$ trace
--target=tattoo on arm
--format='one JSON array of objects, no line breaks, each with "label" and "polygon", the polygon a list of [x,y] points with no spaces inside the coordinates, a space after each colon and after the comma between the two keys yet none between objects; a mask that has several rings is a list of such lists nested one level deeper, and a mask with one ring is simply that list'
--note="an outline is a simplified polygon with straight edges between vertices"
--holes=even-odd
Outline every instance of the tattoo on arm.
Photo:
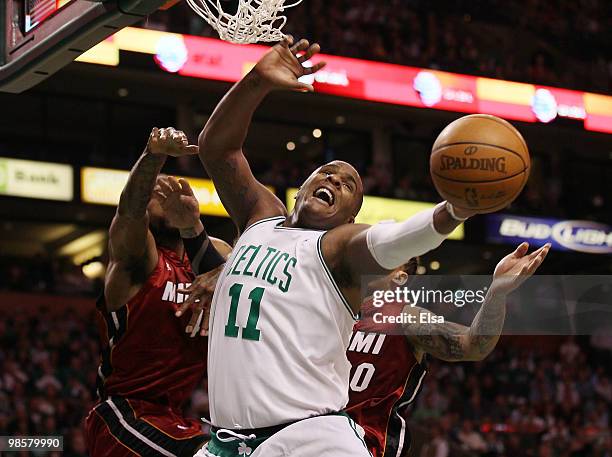
[{"label": "tattoo on arm", "polygon": [[121,195],[118,210],[118,214],[138,218],[144,217],[154,188],[157,177],[166,160],[166,156],[162,155],[153,155],[145,151],[132,169],[129,176],[128,181]]},{"label": "tattoo on arm", "polygon": [[474,319],[470,327],[451,322],[436,323],[434,319],[420,319],[420,315],[425,314],[436,318],[436,315],[422,308],[406,306],[404,312],[415,316],[415,323],[409,323],[404,325],[404,333],[415,347],[443,360],[450,361],[475,361],[484,359],[494,348],[498,341],[503,328],[505,317],[505,296],[496,294],[490,289],[481,308]]},{"label": "tattoo on arm", "polygon": [[[237,161],[239,159],[234,156],[228,156],[220,160],[208,164],[209,174],[215,178],[215,184],[220,193],[226,193],[231,200],[232,205],[227,205],[229,210],[234,213],[233,217],[238,217],[241,215],[249,214],[251,209],[256,207],[259,201],[260,196],[258,192],[253,192],[253,190],[244,179],[241,179],[241,175]],[[242,230],[248,221],[244,221],[240,220],[238,224]],[[222,190],[227,188],[227,193]]]},{"label": "tattoo on arm", "polygon": [[503,329],[506,311],[506,299],[505,295],[499,295],[490,289],[481,308],[474,319],[468,333],[477,354],[484,358],[491,352],[497,343]]},{"label": "tattoo on arm", "polygon": [[424,309],[407,305],[403,311],[415,316],[415,323],[409,323],[404,325],[404,332],[407,337],[415,347],[439,359],[450,361],[455,361],[464,360],[467,356],[469,349],[466,344],[467,327],[451,322],[438,323],[428,322],[430,319],[421,320],[420,315],[428,315],[435,317],[436,315]]}]

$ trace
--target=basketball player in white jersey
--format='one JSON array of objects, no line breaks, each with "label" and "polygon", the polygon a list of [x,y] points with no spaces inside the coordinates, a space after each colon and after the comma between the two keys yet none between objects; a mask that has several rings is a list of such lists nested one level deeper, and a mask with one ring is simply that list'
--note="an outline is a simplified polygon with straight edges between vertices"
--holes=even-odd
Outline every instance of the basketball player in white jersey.
[{"label": "basketball player in white jersey", "polygon": [[347,402],[350,365],[346,356],[346,349],[362,302],[360,291],[362,275],[384,274],[415,257],[439,246],[455,227],[472,214],[455,208],[444,202],[403,222],[373,225],[353,224],[363,199],[363,188],[358,172],[346,162],[335,161],[320,167],[305,181],[297,195],[295,209],[290,215],[280,200],[254,178],[242,149],[253,112],[269,92],[280,89],[312,91],[313,87],[298,81],[301,76],[314,73],[325,65],[320,63],[308,68],[302,65],[321,49],[303,40],[296,44],[289,37],[269,51],[248,74],[229,91],[214,111],[199,138],[200,158],[217,189],[222,202],[242,234],[220,276],[211,305],[208,366],[212,440],[198,455],[219,456],[365,457],[370,454],[363,442],[363,430],[342,412]]}]

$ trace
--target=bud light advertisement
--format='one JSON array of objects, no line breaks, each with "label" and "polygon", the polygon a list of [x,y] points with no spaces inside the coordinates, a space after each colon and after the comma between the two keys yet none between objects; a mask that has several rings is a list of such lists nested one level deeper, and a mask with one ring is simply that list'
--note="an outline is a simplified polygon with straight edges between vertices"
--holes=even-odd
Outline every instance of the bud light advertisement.
[{"label": "bud light advertisement", "polygon": [[612,227],[605,224],[591,221],[569,220],[560,220],[518,216],[503,214],[486,215],[486,236],[487,242],[508,244],[515,244],[525,241],[529,242],[533,247],[541,246],[548,242],[552,244],[553,249],[594,254],[612,254]]}]

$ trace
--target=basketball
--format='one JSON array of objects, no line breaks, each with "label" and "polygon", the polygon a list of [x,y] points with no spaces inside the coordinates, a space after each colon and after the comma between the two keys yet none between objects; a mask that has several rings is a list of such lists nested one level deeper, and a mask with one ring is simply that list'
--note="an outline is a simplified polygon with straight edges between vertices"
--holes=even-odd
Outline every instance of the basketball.
[{"label": "basketball", "polygon": [[530,158],[527,145],[521,134],[509,122],[491,115],[475,114],[462,117],[448,125],[440,134],[434,143],[430,160],[430,170],[433,183],[441,196],[456,207],[472,210],[482,213],[490,213],[504,208],[517,198],[527,182],[530,169]]}]

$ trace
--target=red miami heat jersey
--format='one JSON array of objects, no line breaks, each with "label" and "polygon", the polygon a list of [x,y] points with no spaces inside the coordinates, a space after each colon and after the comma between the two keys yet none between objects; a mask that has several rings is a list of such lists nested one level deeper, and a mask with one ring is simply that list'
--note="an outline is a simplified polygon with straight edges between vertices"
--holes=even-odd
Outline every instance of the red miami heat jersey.
[{"label": "red miami heat jersey", "polygon": [[396,303],[387,303],[381,308],[375,307],[370,298],[362,306],[362,319],[355,324],[347,355],[352,366],[350,382],[349,401],[346,411],[359,424],[364,428],[366,444],[374,457],[396,457],[407,456],[410,445],[410,437],[405,418],[400,415],[399,410],[414,401],[426,372],[424,363],[419,364],[405,335],[393,335],[390,329],[391,324],[375,323],[374,318],[375,313],[383,313],[387,315],[400,315],[404,304]]},{"label": "red miami heat jersey", "polygon": [[207,342],[203,337],[189,338],[184,329],[189,320],[189,313],[180,318],[175,317],[175,311],[184,298],[176,289],[188,285],[195,279],[187,257],[179,258],[173,251],[158,247],[159,260],[156,267],[138,293],[124,306],[114,312],[106,312],[103,301],[98,304],[98,318],[102,340],[102,355],[98,373],[98,393],[101,399],[116,396],[168,406],[176,411],[188,399],[206,372]]}]

